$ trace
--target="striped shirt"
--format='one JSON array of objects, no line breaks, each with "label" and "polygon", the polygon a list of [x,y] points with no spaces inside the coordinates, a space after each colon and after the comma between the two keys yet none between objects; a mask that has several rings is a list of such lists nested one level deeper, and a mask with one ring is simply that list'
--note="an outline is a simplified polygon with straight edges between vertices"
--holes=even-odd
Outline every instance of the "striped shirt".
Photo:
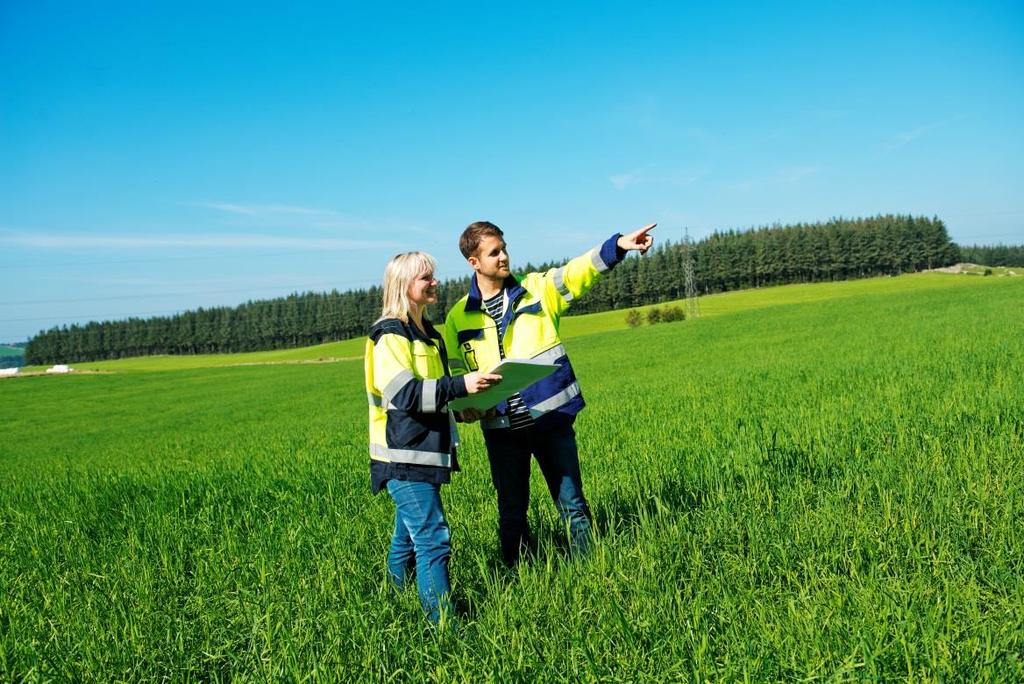
[{"label": "striped shirt", "polygon": [[[501,360],[506,358],[503,346],[503,338],[505,330],[503,323],[503,318],[505,299],[505,294],[504,290],[490,298],[482,300],[483,307],[498,326],[498,347]],[[511,429],[518,429],[531,426],[534,422],[520,394],[516,393],[507,399],[507,414]]]}]

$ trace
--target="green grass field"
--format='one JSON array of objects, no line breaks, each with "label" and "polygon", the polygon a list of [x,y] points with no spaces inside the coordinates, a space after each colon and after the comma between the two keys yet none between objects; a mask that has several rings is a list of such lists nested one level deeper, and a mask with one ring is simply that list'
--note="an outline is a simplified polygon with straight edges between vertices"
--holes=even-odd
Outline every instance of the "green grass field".
[{"label": "green grass field", "polygon": [[930,680],[1017,681],[1024,679],[1024,430],[1023,279],[928,275],[773,289],[704,298],[701,319],[625,330],[624,311],[564,320],[566,340],[589,404],[577,423],[585,483],[600,535],[589,558],[568,560],[553,507],[536,472],[531,517],[538,540],[538,555],[512,572],[499,566],[494,503],[482,441],[476,428],[463,429],[462,471],[444,493],[453,535],[452,575],[462,623],[458,630],[438,631],[426,626],[413,589],[396,595],[385,583],[383,564],[393,512],[389,498],[369,495],[362,365],[358,361],[161,370],[138,359],[137,372],[3,379],[4,437],[0,444],[0,680],[272,679],[426,681]]}]

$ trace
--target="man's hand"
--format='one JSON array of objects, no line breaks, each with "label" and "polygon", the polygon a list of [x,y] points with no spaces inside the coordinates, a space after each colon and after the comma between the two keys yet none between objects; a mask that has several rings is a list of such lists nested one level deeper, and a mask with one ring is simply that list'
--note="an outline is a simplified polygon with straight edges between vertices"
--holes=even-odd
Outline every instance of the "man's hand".
[{"label": "man's hand", "polygon": [[652,223],[631,233],[620,236],[617,242],[617,246],[624,251],[639,251],[641,255],[646,253],[653,243],[653,237],[647,234],[658,224]]}]

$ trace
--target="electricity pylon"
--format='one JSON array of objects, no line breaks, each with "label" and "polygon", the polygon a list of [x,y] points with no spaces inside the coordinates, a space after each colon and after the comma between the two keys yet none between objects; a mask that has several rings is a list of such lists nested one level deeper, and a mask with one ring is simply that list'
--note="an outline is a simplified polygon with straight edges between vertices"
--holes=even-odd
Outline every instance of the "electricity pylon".
[{"label": "electricity pylon", "polygon": [[686,228],[683,243],[683,258],[684,288],[686,303],[686,315],[688,319],[695,318],[700,316],[699,305],[697,294],[694,263],[695,259],[695,247]]}]

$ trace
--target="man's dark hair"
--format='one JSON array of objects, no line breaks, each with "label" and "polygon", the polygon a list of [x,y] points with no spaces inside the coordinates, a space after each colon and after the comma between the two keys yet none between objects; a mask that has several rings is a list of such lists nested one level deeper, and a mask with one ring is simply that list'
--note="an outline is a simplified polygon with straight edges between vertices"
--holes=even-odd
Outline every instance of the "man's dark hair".
[{"label": "man's dark hair", "polygon": [[463,232],[459,240],[459,247],[462,254],[467,259],[475,254],[482,240],[486,236],[493,236],[503,239],[503,233],[501,229],[493,223],[486,221],[477,221],[469,225]]}]

